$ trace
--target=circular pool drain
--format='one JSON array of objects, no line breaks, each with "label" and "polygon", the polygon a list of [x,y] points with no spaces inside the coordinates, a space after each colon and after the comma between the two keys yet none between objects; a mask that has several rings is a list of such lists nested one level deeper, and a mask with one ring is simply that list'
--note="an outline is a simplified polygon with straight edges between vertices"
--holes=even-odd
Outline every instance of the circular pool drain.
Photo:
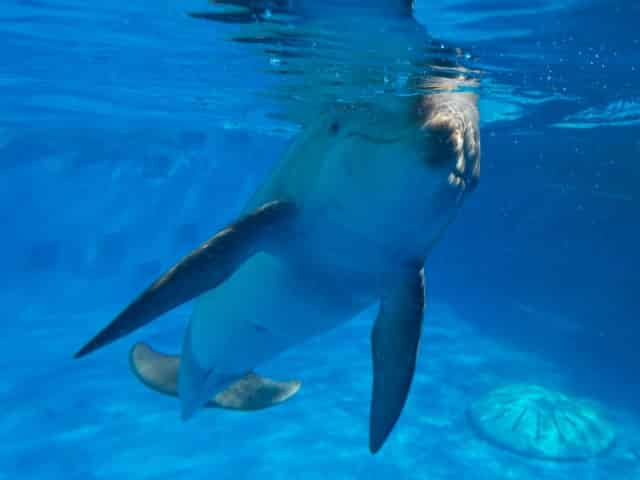
[{"label": "circular pool drain", "polygon": [[475,430],[484,438],[497,445],[517,453],[531,457],[555,460],[584,460],[602,453],[612,445],[615,439],[615,433],[611,427],[592,406],[583,401],[534,385],[515,384],[499,388],[490,392],[472,405],[469,410],[469,418]]}]

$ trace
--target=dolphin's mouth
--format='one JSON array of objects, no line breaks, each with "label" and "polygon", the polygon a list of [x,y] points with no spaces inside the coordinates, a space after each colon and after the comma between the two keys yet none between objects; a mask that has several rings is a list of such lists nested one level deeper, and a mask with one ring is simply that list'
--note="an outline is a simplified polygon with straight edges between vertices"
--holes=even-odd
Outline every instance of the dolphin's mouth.
[{"label": "dolphin's mouth", "polygon": [[463,170],[456,166],[456,168],[449,174],[448,181],[451,186],[457,187],[466,192],[470,192],[474,190],[478,183],[478,177],[473,171],[470,175]]},{"label": "dolphin's mouth", "polygon": [[467,184],[466,179],[463,172],[457,170],[453,170],[455,171],[450,172],[448,179],[449,184],[455,187],[459,187],[464,190],[466,190]]},{"label": "dolphin's mouth", "polygon": [[464,171],[460,170],[457,168],[449,173],[449,184],[462,189],[463,190],[467,190],[469,183],[469,179],[467,175],[465,175]]}]

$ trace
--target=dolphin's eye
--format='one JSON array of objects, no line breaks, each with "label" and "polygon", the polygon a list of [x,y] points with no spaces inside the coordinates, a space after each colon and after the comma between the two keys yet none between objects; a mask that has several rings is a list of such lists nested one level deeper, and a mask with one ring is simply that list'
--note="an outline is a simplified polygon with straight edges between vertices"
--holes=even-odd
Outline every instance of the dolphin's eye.
[{"label": "dolphin's eye", "polygon": [[335,135],[338,133],[340,129],[340,125],[338,121],[334,121],[330,126],[329,130],[331,134],[331,135]]}]

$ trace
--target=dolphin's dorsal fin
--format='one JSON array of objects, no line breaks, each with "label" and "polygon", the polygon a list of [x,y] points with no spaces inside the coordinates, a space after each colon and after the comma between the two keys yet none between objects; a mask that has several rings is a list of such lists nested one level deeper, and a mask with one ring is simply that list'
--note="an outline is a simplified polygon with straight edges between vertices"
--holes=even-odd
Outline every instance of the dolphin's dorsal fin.
[{"label": "dolphin's dorsal fin", "polygon": [[181,260],[156,280],[144,291],[109,324],[75,354],[74,358],[79,358],[124,336],[149,323],[159,316],[217,286],[224,281],[243,263],[254,254],[263,249],[273,233],[281,229],[290,221],[296,210],[293,203],[285,201],[271,201],[246,214],[236,221],[216,234]]},{"label": "dolphin's dorsal fin", "polygon": [[413,377],[422,325],[425,301],[424,272],[419,266],[405,271],[397,283],[382,299],[379,312],[372,331],[373,379],[373,388],[370,417],[369,447],[371,452],[375,453],[381,448],[400,415],[405,403]]},{"label": "dolphin's dorsal fin", "polygon": [[[232,383],[228,388],[217,394],[206,403],[205,407],[247,411],[267,408],[285,402],[294,396],[300,390],[301,382],[296,380],[284,381],[277,381],[262,377],[254,373],[249,373]],[[145,343],[137,343],[132,348],[129,355],[130,365],[133,372],[140,381],[148,387],[163,394],[171,396],[177,396],[177,381],[180,362],[180,356],[164,354],[153,349]]]}]

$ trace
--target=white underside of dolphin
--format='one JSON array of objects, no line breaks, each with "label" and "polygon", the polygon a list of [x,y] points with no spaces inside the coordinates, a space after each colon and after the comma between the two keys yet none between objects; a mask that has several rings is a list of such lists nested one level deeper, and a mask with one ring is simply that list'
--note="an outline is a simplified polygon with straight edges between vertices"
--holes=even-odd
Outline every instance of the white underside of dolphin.
[{"label": "white underside of dolphin", "polygon": [[[369,443],[372,453],[379,450],[397,421],[406,400],[414,372],[425,304],[423,265],[427,255],[457,211],[465,191],[476,181],[479,171],[478,116],[473,95],[447,93],[416,104],[415,100],[399,100],[397,105],[370,105],[359,108],[337,108],[324,113],[298,137],[263,187],[258,190],[238,220],[215,235],[158,279],[75,356],[82,356],[142,326],[163,313],[195,297],[199,297],[185,334],[179,366],[166,375],[178,393],[183,418],[188,418],[222,392],[228,391],[258,366],[287,349],[351,319],[354,315],[376,302],[381,305],[372,331],[373,377]],[[160,373],[149,380],[137,373],[148,386],[163,385]],[[145,364],[153,373],[159,357],[149,356]],[[263,391],[264,381],[253,382],[251,392]]]}]

